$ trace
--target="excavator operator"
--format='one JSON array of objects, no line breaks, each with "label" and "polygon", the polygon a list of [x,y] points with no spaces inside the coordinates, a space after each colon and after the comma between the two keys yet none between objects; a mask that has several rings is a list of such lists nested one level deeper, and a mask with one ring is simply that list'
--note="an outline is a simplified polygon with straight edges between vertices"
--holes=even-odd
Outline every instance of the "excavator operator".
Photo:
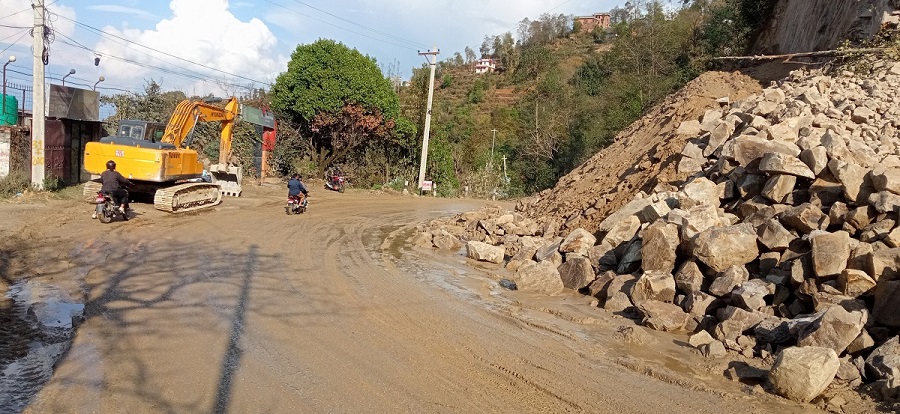
[{"label": "excavator operator", "polygon": [[119,173],[116,169],[116,164],[113,160],[109,160],[106,164],[107,170],[101,173],[102,186],[101,191],[110,193],[117,204],[119,204],[119,208],[124,214],[128,206],[128,191],[122,186],[130,186],[134,184]]}]

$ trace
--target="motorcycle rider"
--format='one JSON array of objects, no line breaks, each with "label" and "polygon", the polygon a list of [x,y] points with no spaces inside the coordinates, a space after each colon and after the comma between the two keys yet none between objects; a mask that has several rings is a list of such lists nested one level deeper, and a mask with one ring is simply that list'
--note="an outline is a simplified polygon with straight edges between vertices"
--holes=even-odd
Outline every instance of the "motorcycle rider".
[{"label": "motorcycle rider", "polygon": [[109,160],[106,164],[107,170],[101,173],[102,192],[111,194],[114,202],[119,204],[119,210],[123,213],[124,220],[128,220],[126,212],[128,208],[128,200],[129,196],[127,191],[123,186],[131,186],[134,184],[119,173],[116,169],[116,164],[113,160]]},{"label": "motorcycle rider", "polygon": [[300,199],[301,203],[305,203],[305,200],[308,195],[308,191],[302,181],[301,174],[295,173],[287,183],[287,187],[289,188],[289,197],[296,197],[302,193],[304,195]]}]

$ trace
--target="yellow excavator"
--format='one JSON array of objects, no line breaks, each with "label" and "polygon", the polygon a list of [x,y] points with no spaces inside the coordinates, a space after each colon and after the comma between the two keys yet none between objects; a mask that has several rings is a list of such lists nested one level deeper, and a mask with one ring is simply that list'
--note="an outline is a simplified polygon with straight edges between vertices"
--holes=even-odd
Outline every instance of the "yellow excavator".
[{"label": "yellow excavator", "polygon": [[[116,136],[104,137],[98,142],[90,142],[85,145],[84,166],[87,172],[98,175],[105,171],[107,161],[112,160],[116,162],[118,171],[135,184],[131,192],[152,194],[155,208],[174,213],[193,211],[214,206],[220,203],[223,195],[240,197],[242,173],[241,167],[229,164],[234,124],[238,118],[240,109],[237,99],[232,97],[223,108],[198,100],[186,100],[179,103],[164,130],[161,123],[133,120],[121,120]],[[221,122],[218,164],[212,164],[207,169],[209,176],[204,173],[204,166],[197,151],[190,148],[197,122]],[[102,185],[97,179],[84,184],[84,194],[88,196],[95,195]]]}]

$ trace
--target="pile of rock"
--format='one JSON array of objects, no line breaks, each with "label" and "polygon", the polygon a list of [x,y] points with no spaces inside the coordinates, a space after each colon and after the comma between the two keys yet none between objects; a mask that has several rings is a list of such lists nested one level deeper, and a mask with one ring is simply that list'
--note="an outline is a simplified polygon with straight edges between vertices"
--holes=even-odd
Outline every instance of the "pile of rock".
[{"label": "pile of rock", "polygon": [[898,398],[900,385],[900,216],[900,63],[876,65],[873,75],[861,79],[848,73],[836,78],[798,73],[754,97],[730,105],[726,110],[710,109],[702,119],[683,123],[678,131],[695,137],[685,146],[678,168],[695,176],[680,186],[658,186],[656,193],[642,194],[604,220],[595,234],[579,228],[564,237],[540,237],[557,234],[557,223],[539,224],[520,215],[495,209],[469,213],[423,227],[416,243],[444,248],[465,247],[470,258],[504,264],[512,272],[519,289],[555,294],[568,287],[596,297],[601,308],[637,318],[652,329],[693,333],[689,342],[710,357],[733,352],[775,360],[770,380],[777,393],[798,401],[810,401],[836,379],[845,384],[875,383],[885,398]]}]

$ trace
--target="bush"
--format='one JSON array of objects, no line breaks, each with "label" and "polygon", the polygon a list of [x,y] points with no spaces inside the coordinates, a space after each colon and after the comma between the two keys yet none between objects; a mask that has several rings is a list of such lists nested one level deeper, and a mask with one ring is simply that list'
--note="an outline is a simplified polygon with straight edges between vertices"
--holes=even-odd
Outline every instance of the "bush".
[{"label": "bush", "polygon": [[43,190],[50,192],[57,192],[65,187],[63,181],[58,177],[53,175],[49,175],[44,178],[43,183]]},{"label": "bush", "polygon": [[28,189],[31,185],[29,180],[21,173],[14,172],[0,179],[0,197],[5,198],[11,197]]}]

